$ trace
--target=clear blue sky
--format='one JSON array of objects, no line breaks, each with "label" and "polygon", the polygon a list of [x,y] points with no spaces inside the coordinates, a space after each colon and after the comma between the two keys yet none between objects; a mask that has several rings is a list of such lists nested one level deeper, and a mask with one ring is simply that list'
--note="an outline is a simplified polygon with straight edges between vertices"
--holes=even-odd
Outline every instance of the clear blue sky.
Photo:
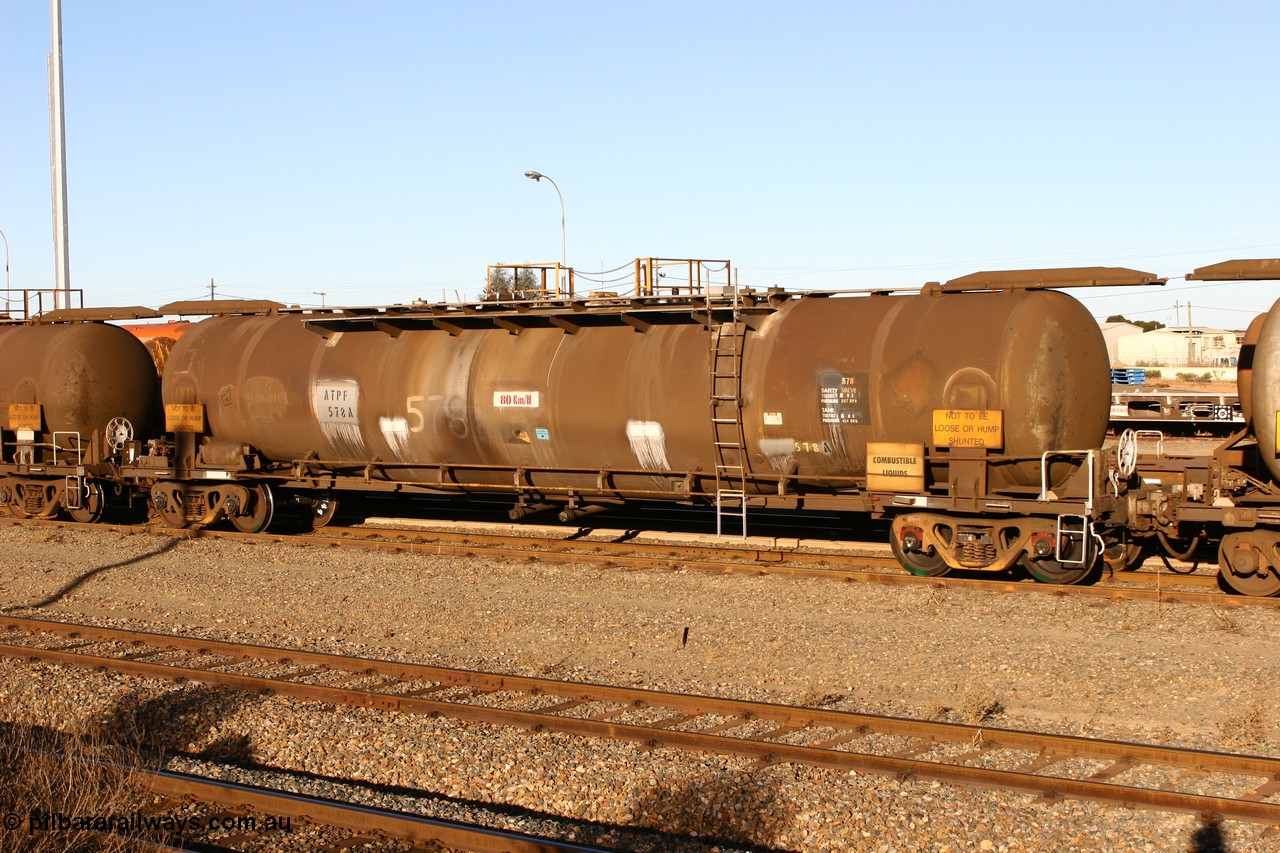
[{"label": "clear blue sky", "polygon": [[[90,305],[151,304],[205,295],[212,277],[220,295],[273,298],[296,304],[367,304],[477,293],[489,262],[554,261],[560,254],[560,209],[552,186],[522,177],[531,168],[553,177],[565,195],[569,264],[585,271],[616,267],[637,256],[730,258],[745,284],[797,288],[911,286],[983,269],[1083,265],[1129,266],[1171,277],[1229,257],[1280,257],[1279,3],[784,2],[285,2],[112,2],[63,0],[71,281]],[[0,9],[0,227],[9,239],[14,287],[53,286],[46,73],[50,23],[48,0],[9,0]],[[1193,302],[1195,323],[1240,328],[1280,296],[1280,283],[1204,284],[1175,281],[1155,291],[1111,291],[1085,298],[1092,312],[1174,323],[1174,302]]]}]

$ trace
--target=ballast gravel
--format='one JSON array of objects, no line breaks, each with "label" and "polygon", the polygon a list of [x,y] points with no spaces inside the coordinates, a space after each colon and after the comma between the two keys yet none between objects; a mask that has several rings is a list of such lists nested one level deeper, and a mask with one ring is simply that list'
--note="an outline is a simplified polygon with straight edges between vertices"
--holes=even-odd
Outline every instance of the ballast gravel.
[{"label": "ballast gravel", "polygon": [[[0,607],[23,615],[485,670],[1161,744],[1265,755],[1280,751],[1280,615],[1276,611],[875,585],[763,576],[666,572],[363,551],[0,525]],[[1199,818],[1068,801],[1047,802],[1019,794],[751,761],[362,709],[354,709],[0,660],[0,719],[73,731],[129,732],[173,755],[174,765],[333,796],[513,829],[630,850],[963,851],[1173,851],[1210,849]],[[1216,829],[1226,850],[1253,853],[1280,850],[1280,836],[1260,826],[1229,822]]]}]

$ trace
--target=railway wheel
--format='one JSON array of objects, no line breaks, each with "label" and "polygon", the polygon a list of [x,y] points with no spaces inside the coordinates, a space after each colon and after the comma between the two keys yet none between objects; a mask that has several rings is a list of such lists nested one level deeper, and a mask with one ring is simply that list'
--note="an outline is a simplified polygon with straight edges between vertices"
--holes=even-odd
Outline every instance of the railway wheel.
[{"label": "railway wheel", "polygon": [[1096,565],[1087,563],[1082,565],[1076,564],[1065,564],[1053,558],[1039,558],[1031,559],[1025,556],[1021,560],[1022,565],[1035,580],[1047,584],[1072,585],[1084,582],[1095,572]]},{"label": "railway wheel", "polygon": [[908,572],[916,576],[939,577],[949,573],[951,569],[937,550],[931,548],[927,553],[918,547],[918,540],[910,540],[911,528],[904,528],[903,535],[909,540],[907,544],[917,547],[905,547],[898,533],[891,533],[890,538],[891,549],[895,557]]},{"label": "railway wheel", "polygon": [[310,512],[313,528],[320,528],[329,524],[335,516],[339,505],[338,500],[330,494],[324,494],[316,499],[311,505]]},{"label": "railway wheel", "polygon": [[1221,540],[1219,548],[1219,585],[1230,591],[1249,596],[1268,597],[1280,595],[1280,535],[1268,530],[1253,530],[1228,534]]},{"label": "railway wheel", "polygon": [[95,523],[101,520],[105,511],[106,497],[101,485],[92,480],[84,480],[78,508],[69,508],[68,513],[72,520],[82,523]]},{"label": "railway wheel", "polygon": [[0,480],[0,518],[17,515],[16,507],[11,509],[10,504],[14,497],[15,492],[15,488],[11,481],[4,480]]},{"label": "railway wheel", "polygon": [[1037,582],[1059,585],[1071,585],[1095,581],[1102,561],[1102,553],[1094,547],[1092,533],[1062,533],[1063,541],[1057,542],[1047,534],[1038,538],[1047,544],[1043,547],[1036,547],[1033,554],[1023,554],[1019,563]]},{"label": "railway wheel", "polygon": [[272,492],[269,486],[264,484],[248,488],[250,497],[247,505],[238,512],[229,516],[231,523],[236,530],[243,533],[257,533],[265,530],[272,520],[274,513],[274,500]]},{"label": "railway wheel", "polygon": [[185,497],[183,491],[177,485],[170,483],[158,483],[152,487],[150,500],[153,511],[164,526],[175,529],[180,529],[187,526],[187,521],[185,515]]}]

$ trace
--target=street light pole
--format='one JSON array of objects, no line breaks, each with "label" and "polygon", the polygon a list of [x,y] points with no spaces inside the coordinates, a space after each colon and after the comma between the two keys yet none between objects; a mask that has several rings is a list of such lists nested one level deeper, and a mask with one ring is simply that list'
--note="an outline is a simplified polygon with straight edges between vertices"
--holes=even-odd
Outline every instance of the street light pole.
[{"label": "street light pole", "polygon": [[0,230],[0,240],[3,240],[5,251],[5,313],[8,313],[9,302],[11,294],[10,273],[10,264],[9,247],[7,239],[2,230]]},{"label": "street light pole", "polygon": [[65,138],[65,114],[63,101],[62,0],[51,0],[52,51],[49,56],[53,226],[55,249],[55,283],[54,302],[55,308],[71,308],[67,211],[67,188]]},{"label": "street light pole", "polygon": [[565,208],[563,196],[556,183],[553,179],[536,171],[531,170],[524,173],[526,177],[539,182],[545,178],[555,188],[560,202],[562,217],[562,256],[561,267],[567,275],[567,258],[565,220]]}]

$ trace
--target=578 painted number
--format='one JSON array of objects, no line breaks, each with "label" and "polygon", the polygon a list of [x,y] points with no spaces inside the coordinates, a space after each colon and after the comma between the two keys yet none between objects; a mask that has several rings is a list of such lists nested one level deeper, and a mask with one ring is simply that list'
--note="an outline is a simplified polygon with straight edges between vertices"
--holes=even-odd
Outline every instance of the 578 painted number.
[{"label": "578 painted number", "polygon": [[406,408],[410,417],[416,420],[416,425],[410,425],[410,433],[417,433],[422,432],[425,428],[425,416],[421,408],[416,405],[425,401],[425,396],[421,395],[414,395],[406,397]]}]

